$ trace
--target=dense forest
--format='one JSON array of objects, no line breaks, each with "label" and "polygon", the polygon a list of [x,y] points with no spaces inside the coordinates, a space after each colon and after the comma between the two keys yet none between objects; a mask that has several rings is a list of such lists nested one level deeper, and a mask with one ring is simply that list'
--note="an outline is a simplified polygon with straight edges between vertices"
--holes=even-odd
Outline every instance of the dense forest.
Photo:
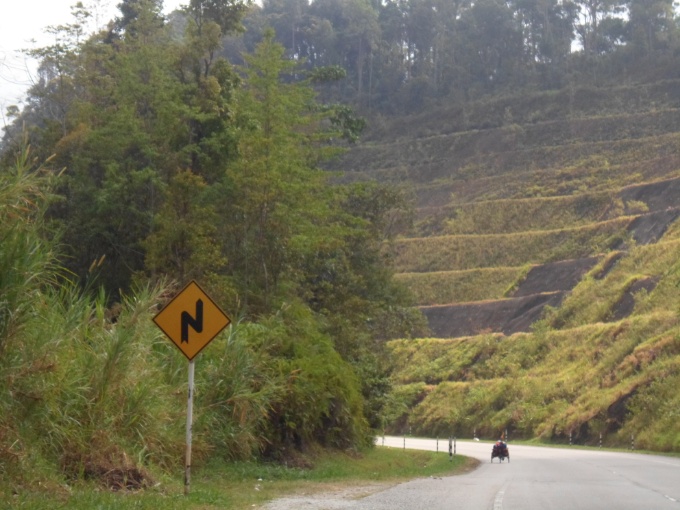
[{"label": "dense forest", "polygon": [[309,68],[320,66],[339,66],[347,71],[347,79],[326,89],[330,95],[361,106],[363,112],[412,113],[441,99],[462,102],[490,94],[525,88],[544,90],[557,89],[568,85],[599,84],[623,79],[650,78],[650,72],[670,73],[679,48],[678,27],[672,0],[408,0],[264,0],[261,7],[253,8],[243,20],[247,30],[244,36],[228,39],[226,47],[229,59],[236,60],[240,51],[252,49],[266,27],[273,27],[289,58],[302,62]]},{"label": "dense forest", "polygon": [[40,62],[40,80],[29,90],[24,109],[10,108],[0,158],[0,476],[19,484],[49,476],[94,477],[103,472],[180,463],[185,389],[183,360],[150,319],[188,280],[199,280],[234,322],[199,358],[195,459],[288,459],[315,447],[358,448],[371,444],[372,430],[384,426],[384,410],[391,397],[386,341],[425,336],[427,324],[395,272],[384,246],[413,222],[412,198],[407,189],[377,181],[346,183],[337,159],[357,141],[367,124],[374,128],[383,116],[417,112],[439,102],[464,105],[477,98],[519,90],[552,90],[574,85],[675,77],[680,43],[672,1],[444,0],[282,0],[253,5],[237,0],[190,0],[182,10],[163,17],[161,0],[122,0],[117,17],[98,33],[89,31],[87,6],[75,4],[72,23],[47,29],[56,36],[54,45],[30,51]]}]

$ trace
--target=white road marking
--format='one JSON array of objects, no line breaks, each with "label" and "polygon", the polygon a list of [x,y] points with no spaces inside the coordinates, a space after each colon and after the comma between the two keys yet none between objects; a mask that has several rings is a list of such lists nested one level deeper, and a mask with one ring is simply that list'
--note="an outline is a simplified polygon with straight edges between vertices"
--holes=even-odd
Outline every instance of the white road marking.
[{"label": "white road marking", "polygon": [[496,495],[494,502],[493,510],[502,510],[503,506],[503,499],[505,490],[501,489]]},{"label": "white road marking", "polygon": [[645,462],[648,462],[660,464],[672,466],[677,468],[680,467],[680,465],[676,463],[663,461],[664,460],[658,460],[646,458],[643,456],[641,456],[641,460]]}]

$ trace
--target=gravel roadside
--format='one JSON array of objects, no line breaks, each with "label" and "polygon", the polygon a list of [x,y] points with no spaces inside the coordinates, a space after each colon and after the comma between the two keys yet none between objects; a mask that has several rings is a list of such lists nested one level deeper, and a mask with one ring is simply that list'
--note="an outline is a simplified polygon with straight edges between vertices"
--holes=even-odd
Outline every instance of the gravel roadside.
[{"label": "gravel roadside", "polygon": [[322,492],[305,493],[279,498],[268,503],[261,508],[268,510],[342,510],[351,508],[356,501],[365,497],[382,491],[397,485],[397,482],[382,482],[350,487],[334,487],[330,485],[324,488]]}]

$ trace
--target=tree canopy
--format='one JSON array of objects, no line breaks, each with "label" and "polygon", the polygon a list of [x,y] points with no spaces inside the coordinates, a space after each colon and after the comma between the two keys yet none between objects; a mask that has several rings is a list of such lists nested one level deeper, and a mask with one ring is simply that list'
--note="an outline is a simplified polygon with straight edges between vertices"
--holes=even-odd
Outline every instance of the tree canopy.
[{"label": "tree canopy", "polygon": [[671,1],[603,0],[485,0],[474,2],[463,0],[386,0],[379,2],[364,0],[304,0],[295,2],[267,1],[251,9],[243,21],[251,34],[227,46],[227,53],[235,56],[234,48],[240,43],[249,49],[267,25],[276,28],[278,41],[285,47],[290,58],[304,59],[308,67],[338,65],[347,70],[348,78],[341,86],[328,90],[336,98],[386,113],[405,113],[419,109],[428,102],[448,97],[469,98],[517,87],[559,88],[571,80],[585,81],[602,80],[605,73],[596,72],[598,67],[608,70],[606,75],[627,73],[627,78],[644,77],[650,65],[649,57],[672,57],[678,49],[678,25]]}]

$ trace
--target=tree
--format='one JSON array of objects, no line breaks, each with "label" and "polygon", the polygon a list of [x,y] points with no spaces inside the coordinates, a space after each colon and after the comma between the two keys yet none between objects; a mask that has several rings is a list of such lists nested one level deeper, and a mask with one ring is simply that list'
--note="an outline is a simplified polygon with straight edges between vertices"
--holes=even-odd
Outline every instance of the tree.
[{"label": "tree", "polygon": [[155,217],[153,233],[145,239],[146,256],[145,267],[154,274],[160,273],[180,282],[184,282],[195,279],[204,281],[219,273],[226,262],[216,241],[216,236],[220,219],[206,195],[206,184],[201,177],[186,170],[176,174],[171,180],[164,197],[163,204]]},{"label": "tree", "polygon": [[[114,39],[126,36],[135,38],[140,36],[140,30],[147,31],[150,26],[160,29],[164,24],[164,19],[162,15],[162,0],[124,0],[117,5],[121,15],[114,20],[111,31],[106,41],[110,42]],[[140,27],[140,23],[144,28]]]},{"label": "tree", "polygon": [[68,169],[61,190],[68,199],[52,210],[52,216],[65,226],[64,240],[68,248],[64,262],[75,274],[84,278],[92,261],[106,255],[106,263],[101,274],[102,281],[113,298],[129,287],[132,275],[144,269],[143,239],[151,233],[154,214],[161,203],[159,189],[183,163],[185,157],[180,151],[181,141],[186,138],[186,125],[177,121],[185,116],[180,87],[172,73],[174,53],[167,32],[156,17],[157,3],[140,1],[134,2],[136,17],[128,17],[121,39],[108,43],[106,34],[94,35],[83,46],[78,55],[78,71],[75,78],[81,98],[68,111],[68,133],[55,144],[56,163]]},{"label": "tree", "polygon": [[203,176],[209,182],[216,182],[225,164],[235,157],[235,143],[230,127],[233,122],[232,104],[234,91],[238,86],[239,80],[231,65],[219,54],[222,47],[222,39],[228,31],[238,30],[245,5],[241,1],[192,0],[184,11],[188,16],[184,44],[179,50],[179,78],[184,87],[184,102],[187,106],[186,118],[189,137],[183,150],[190,158],[189,165],[193,172]]},{"label": "tree", "polygon": [[576,15],[576,6],[572,1],[562,2],[555,0],[518,0],[512,3],[523,31],[524,45],[530,64],[544,63],[562,65],[571,51],[571,45]]},{"label": "tree", "polygon": [[[312,5],[310,11],[316,17],[329,20],[335,34],[335,46],[334,51],[338,60],[326,63],[332,65],[339,65],[348,70],[355,97],[359,101],[365,100],[364,95],[371,89],[372,56],[380,37],[380,27],[378,23],[378,13],[367,0],[317,0]],[[369,74],[368,81],[365,76],[367,65]]]},{"label": "tree", "polygon": [[526,63],[523,50],[522,31],[514,18],[513,13],[505,2],[497,0],[483,0],[476,3],[462,14],[458,34],[459,41],[464,42],[461,53],[461,65],[467,68],[469,75],[465,89],[475,88],[481,91],[495,90],[497,87],[511,83],[521,75]]},{"label": "tree", "polygon": [[190,0],[188,5],[184,8],[184,12],[190,16],[200,33],[207,24],[214,23],[219,27],[222,34],[225,35],[231,32],[237,32],[241,30],[241,20],[247,8],[249,2],[241,0]]},{"label": "tree", "polygon": [[677,40],[677,29],[674,18],[674,0],[655,0],[651,1],[629,0],[628,10],[629,16],[627,27],[628,39],[633,47],[642,55],[648,56],[658,52],[668,51],[674,47]]},{"label": "tree", "polygon": [[288,50],[289,57],[299,60],[306,59],[312,56],[306,34],[310,27],[309,4],[307,0],[266,0],[263,4],[263,13],[267,20],[269,26],[275,30],[277,40]]},{"label": "tree", "polygon": [[605,20],[612,20],[614,16],[621,13],[624,0],[577,0],[576,3],[579,8],[581,22],[577,26],[577,32],[581,40],[582,47],[586,55],[595,55],[600,54],[611,49],[610,45],[606,44],[606,36],[602,33],[601,26],[604,22],[605,27],[612,22]]},{"label": "tree", "polygon": [[186,36],[182,39],[165,25],[159,0],[125,0],[118,5],[122,12],[108,31],[83,39],[83,25],[87,15],[81,4],[75,12],[77,22],[54,29],[60,38],[56,45],[34,52],[42,59],[43,79],[30,93],[28,114],[38,119],[32,135],[46,157],[56,152],[55,164],[68,169],[59,189],[67,199],[51,208],[50,215],[64,229],[65,265],[77,275],[85,278],[91,263],[106,255],[100,277],[113,299],[130,285],[132,277],[144,269],[146,238],[153,230],[155,217],[163,203],[163,189],[172,182],[177,172],[188,169],[208,183],[218,179],[230,159],[236,156],[231,102],[239,79],[229,64],[218,55],[222,31],[236,27],[243,6],[242,2],[194,1],[187,7],[188,18]]},{"label": "tree", "polygon": [[31,88],[30,95],[41,104],[34,106],[47,115],[42,120],[47,123],[56,123],[62,137],[67,131],[67,113],[77,96],[77,92],[74,79],[77,68],[78,55],[82,45],[88,18],[92,15],[85,8],[82,2],[77,2],[71,9],[73,23],[55,26],[48,26],[46,32],[54,37],[54,44],[45,47],[27,51],[26,53],[40,62],[38,71],[39,75],[39,82]]},{"label": "tree", "polygon": [[288,273],[300,247],[296,243],[299,238],[310,235],[324,208],[322,197],[324,174],[316,168],[319,137],[318,131],[321,114],[314,104],[314,92],[309,84],[285,83],[285,75],[294,73],[297,63],[284,59],[284,47],[275,42],[273,31],[268,31],[253,55],[246,56],[244,84],[238,95],[240,132],[238,144],[239,158],[224,176],[224,191],[229,197],[225,199],[223,215],[234,219],[232,224],[224,226],[225,244],[231,273],[240,275],[246,305],[260,311],[269,309],[281,283],[281,276]]}]

